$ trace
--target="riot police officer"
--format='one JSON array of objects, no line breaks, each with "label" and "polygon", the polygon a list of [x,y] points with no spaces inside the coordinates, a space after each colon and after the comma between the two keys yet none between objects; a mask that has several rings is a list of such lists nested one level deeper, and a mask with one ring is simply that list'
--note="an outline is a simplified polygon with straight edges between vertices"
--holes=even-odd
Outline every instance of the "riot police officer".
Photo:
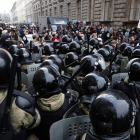
[{"label": "riot police officer", "polygon": [[130,77],[126,77],[124,80],[116,82],[113,87],[115,89],[119,90],[123,92],[130,98],[132,96],[130,95],[134,93],[131,92],[131,89],[129,85],[129,83],[133,82],[134,81],[135,81],[139,92],[140,90],[140,59],[136,58],[134,59],[133,59],[128,63],[127,68],[129,76]]},{"label": "riot police officer", "polygon": [[72,38],[68,35],[64,35],[62,38],[62,42],[67,43],[68,43],[72,42]]},{"label": "riot police officer", "polygon": [[73,117],[85,115],[89,115],[90,108],[92,103],[98,94],[103,91],[108,89],[109,85],[110,85],[110,81],[109,80],[106,76],[101,73],[97,72],[93,72],[95,73],[90,73],[86,75],[83,79],[82,84],[82,89],[83,95],[80,99],[80,103],[78,103],[75,107],[75,105],[70,109],[66,115],[64,115],[65,118],[69,117]]},{"label": "riot police officer", "polygon": [[[72,64],[70,67],[67,68],[67,71],[71,76],[74,70],[76,65],[78,65],[79,59],[78,55],[76,53],[72,52],[68,53],[67,53],[64,59],[65,65],[66,67],[71,64]],[[71,63],[75,63],[73,64]]]},{"label": "riot police officer", "polygon": [[21,65],[21,71],[25,73],[27,73],[27,65],[31,65],[34,64],[32,60],[31,59],[31,54],[27,49],[23,48],[19,49],[17,52],[18,57],[19,55],[19,62]]},{"label": "riot police officer", "polygon": [[17,45],[14,45],[10,46],[8,50],[9,52],[12,56],[17,53],[17,52],[20,48],[21,47]]},{"label": "riot police officer", "polygon": [[[83,137],[77,136],[75,140],[103,140],[101,139],[110,140],[130,140],[130,130],[135,116],[133,116],[134,111],[136,113],[134,104],[123,92],[116,90],[106,90],[101,93],[96,97],[91,106],[90,113],[90,115],[89,116],[91,121],[92,127],[90,127],[89,131],[82,136]],[[71,137],[66,140],[73,140],[73,137]]]},{"label": "riot police officer", "polygon": [[34,135],[35,133],[39,139],[44,140],[48,139],[49,140],[49,129],[52,124],[57,121],[62,119],[63,116],[66,111],[73,105],[77,102],[77,97],[74,95],[70,93],[62,93],[60,86],[59,79],[61,78],[60,74],[57,69],[53,68],[55,67],[48,66],[47,67],[43,68],[45,67],[40,68],[38,71],[37,70],[33,78],[33,85],[37,92],[35,96],[36,100],[36,106],[38,109],[40,113],[41,117],[41,122],[39,126],[35,129],[32,131],[34,131]]},{"label": "riot police officer", "polygon": [[[9,136],[11,140],[26,140],[27,136],[27,129],[32,128],[33,128],[39,124],[40,122],[40,117],[39,113],[37,109],[35,109],[35,106],[33,98],[26,93],[20,91],[14,90],[13,95],[11,101],[11,108],[9,112],[9,115],[8,120],[6,126],[8,127],[7,131],[9,132],[7,135],[7,133],[3,134],[0,133],[0,139],[3,140],[9,140],[8,138]],[[6,105],[7,93],[9,84],[9,80],[12,62],[12,58],[9,52],[4,50],[5,49],[0,49],[0,61],[1,59],[0,68],[0,92],[0,127],[2,127],[2,123],[4,114],[4,110]],[[32,137],[35,139],[37,139],[35,136],[31,136],[29,139]],[[9,135],[9,134],[10,132],[10,136]]]},{"label": "riot police officer", "polygon": [[69,45],[67,44],[62,44],[60,47],[58,52],[59,56],[63,59],[65,58],[65,54],[67,53],[69,49]]},{"label": "riot police officer", "polygon": [[49,44],[44,44],[43,48],[42,49],[41,61],[43,62],[44,60],[48,59],[49,55],[55,54],[56,53],[54,48]]}]

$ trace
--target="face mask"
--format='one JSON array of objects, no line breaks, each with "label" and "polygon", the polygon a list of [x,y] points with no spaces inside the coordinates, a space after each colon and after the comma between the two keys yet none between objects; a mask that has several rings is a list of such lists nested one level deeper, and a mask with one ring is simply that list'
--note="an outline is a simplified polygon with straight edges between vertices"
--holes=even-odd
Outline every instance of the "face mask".
[{"label": "face mask", "polygon": [[118,31],[121,32],[121,30]]},{"label": "face mask", "polygon": [[23,40],[26,40],[26,37],[23,37]]},{"label": "face mask", "polygon": [[109,35],[106,36],[109,37],[110,37],[110,33]]}]

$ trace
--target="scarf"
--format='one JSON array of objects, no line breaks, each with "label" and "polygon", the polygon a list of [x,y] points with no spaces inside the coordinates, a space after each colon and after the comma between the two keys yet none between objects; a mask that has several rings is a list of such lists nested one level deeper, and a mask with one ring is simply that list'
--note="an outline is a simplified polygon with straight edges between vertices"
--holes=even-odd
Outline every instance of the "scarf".
[{"label": "scarf", "polygon": [[38,98],[36,101],[38,105],[41,109],[43,111],[50,111],[55,112],[56,111],[64,104],[65,96],[63,93],[59,93],[61,94],[54,95],[49,98]]}]

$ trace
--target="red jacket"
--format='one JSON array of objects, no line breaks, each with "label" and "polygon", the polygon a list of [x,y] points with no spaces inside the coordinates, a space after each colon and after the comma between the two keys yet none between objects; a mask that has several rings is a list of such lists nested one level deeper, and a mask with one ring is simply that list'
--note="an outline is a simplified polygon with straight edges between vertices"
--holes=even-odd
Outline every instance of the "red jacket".
[{"label": "red jacket", "polygon": [[52,41],[56,41],[54,40],[58,38],[54,37],[53,36]]}]

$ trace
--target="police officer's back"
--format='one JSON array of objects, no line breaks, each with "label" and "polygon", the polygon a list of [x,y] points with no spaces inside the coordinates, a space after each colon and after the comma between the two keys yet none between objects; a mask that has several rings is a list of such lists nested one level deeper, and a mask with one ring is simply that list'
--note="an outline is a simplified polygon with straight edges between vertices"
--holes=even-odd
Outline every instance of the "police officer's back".
[{"label": "police officer's back", "polygon": [[60,88],[59,85],[59,79],[61,78],[60,74],[56,68],[49,66],[44,68],[43,67],[38,70],[35,74],[33,80],[33,84],[37,92],[36,97],[36,106],[38,109],[40,113],[41,117],[41,123],[34,131],[34,133],[40,138],[38,139],[44,140],[49,139],[49,129],[52,124],[57,121],[62,119],[62,118],[64,114],[72,105],[76,103],[77,99],[72,94],[68,93],[62,93]]},{"label": "police officer's back", "polygon": [[99,93],[107,89],[109,84],[109,82],[108,78],[104,75],[100,73],[96,72],[92,73],[87,74],[83,79],[82,84],[82,86],[83,96],[81,97],[79,105],[75,106],[74,106],[68,111],[73,110],[73,111],[69,113],[71,114],[67,114],[69,115],[64,117],[73,117],[85,115],[89,115],[89,110],[90,112],[91,105],[94,100]]},{"label": "police officer's back", "polygon": [[[39,113],[35,108],[34,102],[33,98],[26,93],[20,91],[14,90],[13,95],[11,99],[11,107],[8,116],[7,124],[6,125],[8,129],[7,129],[11,134],[11,140],[26,140],[27,136],[26,131],[26,129],[31,128],[33,128],[38,125],[40,121],[40,117]],[[0,127],[2,127],[4,112],[6,104],[8,90],[10,73],[11,69],[12,61],[12,57],[8,51],[3,50],[5,49],[0,49],[0,91]],[[8,139],[7,138],[8,133],[2,134],[0,133],[0,139],[3,140],[10,140]]]},{"label": "police officer's back", "polygon": [[[92,126],[87,133],[85,133],[82,137],[78,136],[77,137],[76,139],[74,137],[74,140],[126,140],[130,140],[130,131],[133,120],[133,114],[135,105],[134,104],[124,93],[117,90],[108,90],[104,91],[96,97],[91,106],[90,114],[90,118]],[[70,138],[66,140],[73,140],[73,139],[71,136]]]}]

